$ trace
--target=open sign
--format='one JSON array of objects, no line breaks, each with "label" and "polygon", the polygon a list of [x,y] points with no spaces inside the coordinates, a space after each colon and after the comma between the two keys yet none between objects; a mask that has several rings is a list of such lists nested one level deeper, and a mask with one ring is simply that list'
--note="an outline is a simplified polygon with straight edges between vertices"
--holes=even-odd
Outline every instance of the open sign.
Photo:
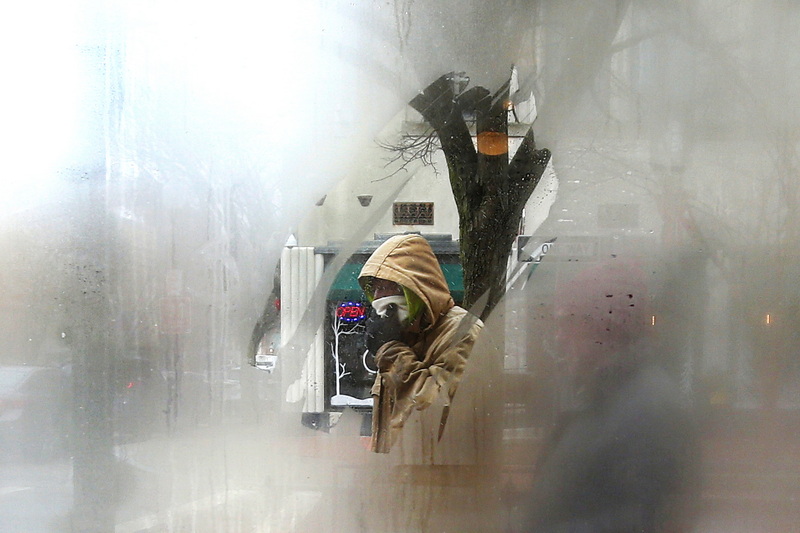
[{"label": "open sign", "polygon": [[341,321],[353,323],[363,320],[366,316],[366,311],[363,304],[359,302],[342,302],[337,305],[335,313],[337,318],[341,320]]}]

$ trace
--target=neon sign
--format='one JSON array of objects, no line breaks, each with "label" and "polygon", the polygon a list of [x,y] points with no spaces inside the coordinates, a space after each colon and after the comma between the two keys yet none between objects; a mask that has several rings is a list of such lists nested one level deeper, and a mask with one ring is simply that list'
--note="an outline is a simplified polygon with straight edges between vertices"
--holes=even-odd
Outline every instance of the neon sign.
[{"label": "neon sign", "polygon": [[343,322],[350,323],[356,323],[366,318],[366,311],[363,304],[359,302],[349,302],[340,302],[337,306],[336,311],[336,317]]}]

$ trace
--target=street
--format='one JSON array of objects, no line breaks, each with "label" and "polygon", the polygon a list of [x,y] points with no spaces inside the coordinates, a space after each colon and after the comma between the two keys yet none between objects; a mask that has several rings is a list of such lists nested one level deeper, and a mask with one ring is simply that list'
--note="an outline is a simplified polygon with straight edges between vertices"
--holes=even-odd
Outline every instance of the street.
[{"label": "street", "polygon": [[38,464],[34,463],[0,463],[0,531],[7,533],[61,533],[69,530],[69,515],[72,504],[72,468],[70,459],[61,459],[55,462]]},{"label": "street", "polygon": [[[116,447],[119,504],[116,509],[116,533],[227,533],[352,532],[365,531],[419,532],[435,525],[437,530],[447,531],[460,521],[461,528],[489,511],[492,499],[476,492],[470,467],[392,465],[388,457],[368,453],[353,427],[323,433],[303,428],[290,414],[280,424],[277,419],[250,425],[240,424],[195,429],[171,437],[161,436]],[[750,430],[710,434],[704,441],[703,491],[697,509],[696,531],[782,532],[797,521],[796,501],[800,493],[800,466],[795,438],[782,431],[774,438],[759,437]],[[44,463],[8,462],[0,463],[0,530],[4,533],[60,533],[69,531],[72,496],[72,467],[69,458]],[[503,486],[515,492],[506,501],[524,510],[527,480]],[[499,531],[515,531],[512,521],[502,513],[493,517]],[[374,507],[380,502],[393,502],[393,506]]]}]

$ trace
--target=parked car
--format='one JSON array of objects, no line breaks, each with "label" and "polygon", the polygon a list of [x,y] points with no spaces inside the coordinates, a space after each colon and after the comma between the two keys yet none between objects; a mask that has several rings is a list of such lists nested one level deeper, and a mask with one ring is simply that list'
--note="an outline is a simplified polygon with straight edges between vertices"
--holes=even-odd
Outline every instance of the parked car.
[{"label": "parked car", "polygon": [[66,374],[59,368],[26,366],[0,366],[0,448],[6,456],[38,460],[52,459],[66,450],[69,427],[69,385]]}]

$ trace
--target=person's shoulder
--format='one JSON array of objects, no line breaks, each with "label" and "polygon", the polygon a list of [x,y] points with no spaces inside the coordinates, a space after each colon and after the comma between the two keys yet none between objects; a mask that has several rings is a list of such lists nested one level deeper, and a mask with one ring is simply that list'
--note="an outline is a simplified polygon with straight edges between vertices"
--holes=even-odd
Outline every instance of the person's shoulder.
[{"label": "person's shoulder", "polygon": [[675,426],[691,425],[693,419],[692,414],[682,396],[682,392],[678,383],[659,365],[648,362],[643,364],[634,372],[629,380],[616,394],[616,406],[619,413],[625,413],[629,416],[647,425],[657,423],[658,427],[665,428]]},{"label": "person's shoulder", "polygon": [[446,313],[444,313],[445,317],[452,319],[460,319],[465,316],[471,315],[467,310],[462,307],[457,305],[453,305]]},{"label": "person's shoulder", "polygon": [[443,317],[442,321],[450,325],[454,324],[475,331],[479,331],[484,325],[480,318],[461,307],[457,305],[453,305]]}]

